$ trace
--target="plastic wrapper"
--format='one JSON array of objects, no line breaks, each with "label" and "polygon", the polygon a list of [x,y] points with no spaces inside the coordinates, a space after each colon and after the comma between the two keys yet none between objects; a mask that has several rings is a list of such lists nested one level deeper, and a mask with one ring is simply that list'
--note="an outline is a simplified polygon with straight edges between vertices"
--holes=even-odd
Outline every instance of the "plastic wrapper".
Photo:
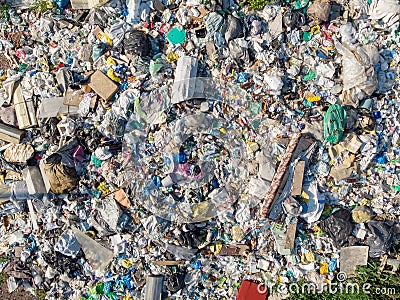
[{"label": "plastic wrapper", "polygon": [[338,53],[342,55],[343,71],[342,77],[343,81],[343,89],[346,94],[345,95],[343,103],[357,107],[360,101],[364,99],[365,96],[369,96],[377,89],[378,85],[377,76],[374,68],[379,60],[378,49],[374,46],[370,44],[361,46],[346,44],[342,44],[335,40],[335,45]]},{"label": "plastic wrapper", "polygon": [[369,9],[368,14],[369,18],[374,20],[378,20],[382,19],[386,26],[391,26],[399,20],[400,16],[400,6],[398,2],[399,1],[393,0],[384,1],[382,0],[372,0]]},{"label": "plastic wrapper", "polygon": [[308,7],[307,12],[307,16],[312,20],[314,24],[319,24],[324,22],[328,20],[331,7],[330,4],[329,0],[316,0]]},{"label": "plastic wrapper", "polygon": [[81,246],[86,258],[90,263],[94,271],[98,274],[102,274],[110,263],[113,257],[113,253],[109,250],[102,246],[79,230],[75,228],[72,228],[73,233]]}]

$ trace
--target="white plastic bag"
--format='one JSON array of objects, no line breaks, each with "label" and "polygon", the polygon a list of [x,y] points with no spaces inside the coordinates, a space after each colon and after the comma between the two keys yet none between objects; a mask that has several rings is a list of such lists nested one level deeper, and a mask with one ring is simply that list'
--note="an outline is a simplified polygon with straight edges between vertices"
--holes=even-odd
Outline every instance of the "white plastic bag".
[{"label": "white plastic bag", "polygon": [[343,73],[342,73],[344,97],[343,104],[358,106],[360,100],[362,100],[366,95],[370,95],[378,88],[378,79],[374,67],[379,61],[378,48],[371,44],[359,46],[347,44],[342,44],[335,39],[335,45],[338,52],[342,57]]}]

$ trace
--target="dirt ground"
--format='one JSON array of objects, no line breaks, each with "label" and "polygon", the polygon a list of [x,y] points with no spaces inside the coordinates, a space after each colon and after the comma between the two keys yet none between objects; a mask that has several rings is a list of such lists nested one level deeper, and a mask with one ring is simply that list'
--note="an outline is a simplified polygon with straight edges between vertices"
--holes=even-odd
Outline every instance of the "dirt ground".
[{"label": "dirt ground", "polygon": [[25,291],[23,288],[24,287],[18,287],[18,289],[12,293],[10,295],[8,291],[7,283],[3,283],[0,287],[0,299],[3,300],[36,300],[37,298],[30,293]]}]

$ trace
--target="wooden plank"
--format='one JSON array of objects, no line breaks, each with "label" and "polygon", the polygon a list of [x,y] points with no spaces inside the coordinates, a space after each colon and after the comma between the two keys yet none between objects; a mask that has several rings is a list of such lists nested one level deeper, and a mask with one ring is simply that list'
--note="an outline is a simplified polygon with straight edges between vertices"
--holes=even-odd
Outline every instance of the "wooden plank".
[{"label": "wooden plank", "polygon": [[292,190],[292,196],[296,196],[301,195],[302,191],[302,186],[305,168],[305,161],[299,161],[296,166],[294,172]]},{"label": "wooden plank", "polygon": [[296,235],[297,221],[293,222],[295,223],[289,224],[287,225],[286,234],[285,246],[283,247],[286,249],[293,249]]},{"label": "wooden plank", "polygon": [[285,173],[290,163],[296,148],[299,142],[301,137],[301,133],[295,133],[292,137],[287,148],[285,153],[275,174],[271,184],[264,200],[262,208],[262,214],[266,216],[274,200]]},{"label": "wooden plank", "polygon": [[181,260],[176,261],[172,260],[163,260],[161,261],[154,261],[153,264],[161,266],[169,266],[184,265],[185,263],[185,261]]}]

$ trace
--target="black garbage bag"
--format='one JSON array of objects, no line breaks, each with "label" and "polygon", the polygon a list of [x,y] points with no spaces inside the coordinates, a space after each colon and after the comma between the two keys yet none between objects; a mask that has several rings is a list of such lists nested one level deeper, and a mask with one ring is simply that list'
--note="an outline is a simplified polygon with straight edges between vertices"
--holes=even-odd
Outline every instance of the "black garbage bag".
[{"label": "black garbage bag", "polygon": [[349,246],[354,244],[354,238],[352,235],[354,228],[354,224],[352,221],[352,217],[351,213],[347,210],[343,209],[339,209],[339,210],[335,212],[325,220],[321,222],[320,226],[323,231],[333,240],[336,247],[341,248],[339,247]]},{"label": "black garbage bag", "polygon": [[377,221],[373,220],[369,222],[368,221],[367,226],[371,233],[367,237],[366,243],[369,247],[369,256],[375,258],[379,257],[388,252],[389,249],[393,241],[393,232],[392,227],[383,221]]},{"label": "black garbage bag", "polygon": [[123,43],[124,48],[127,54],[135,54],[141,56],[145,56],[149,55],[150,51],[150,43],[148,38],[144,32],[137,30],[131,30],[126,33],[125,36]]},{"label": "black garbage bag", "polygon": [[222,31],[225,37],[226,42],[228,42],[233,39],[243,36],[243,28],[240,19],[236,18],[232,15],[228,15],[228,16],[225,20],[222,29]]},{"label": "black garbage bag", "polygon": [[59,140],[60,136],[57,126],[58,122],[60,121],[56,118],[49,118],[44,121],[43,122],[42,126],[40,129],[41,135],[48,140],[50,144],[57,144]]},{"label": "black garbage bag", "polygon": [[185,274],[183,273],[174,273],[166,279],[165,283],[167,290],[172,292],[174,293],[184,288],[185,286],[184,277],[185,279]]},{"label": "black garbage bag", "polygon": [[76,258],[72,258],[55,251],[53,252],[42,252],[42,256],[45,262],[58,272],[62,274],[66,273],[70,278],[74,278],[80,274],[82,274],[82,266],[76,261],[83,256],[83,252],[81,250],[78,254]]}]

